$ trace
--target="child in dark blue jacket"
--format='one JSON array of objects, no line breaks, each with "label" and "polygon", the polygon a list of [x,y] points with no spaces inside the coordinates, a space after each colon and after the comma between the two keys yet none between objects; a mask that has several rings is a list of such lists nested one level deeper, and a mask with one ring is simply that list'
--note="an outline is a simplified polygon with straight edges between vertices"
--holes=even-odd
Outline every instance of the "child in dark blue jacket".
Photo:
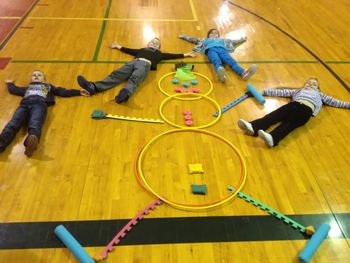
[{"label": "child in dark blue jacket", "polygon": [[55,95],[64,97],[79,96],[79,95],[86,96],[90,96],[89,92],[85,90],[77,90],[73,89],[69,90],[60,87],[56,87],[46,82],[44,73],[39,70],[32,71],[32,82],[29,83],[27,88],[19,87],[15,85],[13,80],[6,80],[8,91],[12,94],[25,97],[21,101],[19,106],[16,110],[11,119],[4,128],[0,135],[0,152],[3,152],[8,145],[12,142],[20,128],[25,124],[28,124],[28,135],[24,141],[25,153],[29,158],[37,148],[41,134],[41,131],[47,115],[47,107],[55,104]]}]

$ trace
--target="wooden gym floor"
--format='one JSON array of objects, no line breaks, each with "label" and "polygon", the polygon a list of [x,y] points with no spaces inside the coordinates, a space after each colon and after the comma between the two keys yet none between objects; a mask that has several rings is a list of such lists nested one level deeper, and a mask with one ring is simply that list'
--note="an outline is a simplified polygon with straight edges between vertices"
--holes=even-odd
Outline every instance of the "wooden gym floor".
[{"label": "wooden gym floor", "polygon": [[[153,36],[160,36],[163,51],[175,53],[189,52],[193,45],[177,38],[179,34],[204,37],[208,29],[215,27],[225,36],[234,37],[243,32],[248,40],[232,54],[244,68],[257,63],[258,71],[249,81],[258,89],[281,86],[300,87],[308,77],[317,77],[324,92],[341,100],[350,101],[349,2],[345,0],[325,1],[258,0],[252,1],[234,0],[225,2],[218,0],[142,0],[130,1],[108,0],[80,0],[64,1],[42,0],[1,0],[0,7],[0,96],[0,128],[5,127],[21,99],[9,94],[3,80],[14,79],[18,85],[25,86],[30,80],[31,70],[38,69],[44,70],[50,83],[67,88],[78,88],[76,78],[80,73],[90,80],[99,80],[133,57],[107,47],[114,41],[131,48],[141,48]],[[128,221],[156,199],[138,184],[134,174],[135,161],[141,148],[154,137],[176,128],[168,124],[155,124],[115,120],[94,120],[89,117],[95,108],[111,114],[145,118],[159,118],[159,107],[166,97],[157,87],[159,78],[174,70],[174,60],[161,63],[157,71],[152,72],[126,104],[115,104],[114,98],[122,85],[91,97],[58,98],[55,106],[50,108],[39,147],[31,159],[24,155],[23,140],[27,131],[21,130],[13,142],[0,156],[0,262],[77,262],[73,256],[52,233],[57,224],[64,224],[92,256],[101,250]],[[286,99],[267,98],[263,107],[253,99],[248,99],[226,112],[216,124],[203,129],[204,133],[176,132],[163,136],[149,148],[142,163],[145,177],[156,192],[175,202],[202,205],[228,196],[227,186],[238,184],[241,177],[241,164],[234,150],[221,140],[205,133],[213,132],[232,143],[242,155],[247,167],[247,179],[241,191],[302,224],[318,226],[324,222],[331,224],[331,232],[313,257],[312,262],[347,262],[350,257],[350,160],[350,119],[348,110],[324,107],[318,116],[283,140],[278,147],[269,150],[260,139],[247,136],[235,125],[240,117],[251,121],[286,103]],[[109,262],[297,262],[297,255],[307,242],[307,237],[272,216],[237,197],[218,207],[197,211],[184,211],[165,204],[156,208],[128,233],[108,258]],[[219,82],[205,56],[199,55],[194,59],[183,59],[195,64],[195,71],[211,79],[214,87],[209,97],[224,106],[244,94],[247,84],[231,72],[225,85]],[[164,106],[164,115],[177,124],[182,124],[181,110],[191,108],[197,126],[213,122],[214,103],[207,99],[193,101],[169,100]],[[194,183],[208,185],[208,194],[204,196],[191,195],[189,185]],[[188,176],[188,163],[203,163],[204,175]],[[173,94],[170,78],[163,81],[164,89]],[[205,93],[210,86],[199,76],[199,85]]]}]

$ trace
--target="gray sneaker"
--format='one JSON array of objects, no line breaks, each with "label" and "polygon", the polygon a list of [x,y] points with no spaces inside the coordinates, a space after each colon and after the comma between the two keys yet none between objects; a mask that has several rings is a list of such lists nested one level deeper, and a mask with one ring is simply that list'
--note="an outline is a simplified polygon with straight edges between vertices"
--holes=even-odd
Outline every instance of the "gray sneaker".
[{"label": "gray sneaker", "polygon": [[266,132],[262,130],[258,130],[258,136],[264,140],[265,142],[270,148],[274,146],[273,138],[272,138],[271,134]]},{"label": "gray sneaker", "polygon": [[241,76],[243,80],[248,80],[251,76],[255,74],[257,70],[257,67],[254,63],[252,66],[244,71]]},{"label": "gray sneaker", "polygon": [[248,122],[242,119],[239,119],[237,123],[240,129],[245,131],[247,134],[252,136],[255,133],[253,128],[251,124],[251,123]]},{"label": "gray sneaker", "polygon": [[225,82],[227,78],[226,76],[225,69],[223,67],[219,67],[217,72],[220,82]]}]

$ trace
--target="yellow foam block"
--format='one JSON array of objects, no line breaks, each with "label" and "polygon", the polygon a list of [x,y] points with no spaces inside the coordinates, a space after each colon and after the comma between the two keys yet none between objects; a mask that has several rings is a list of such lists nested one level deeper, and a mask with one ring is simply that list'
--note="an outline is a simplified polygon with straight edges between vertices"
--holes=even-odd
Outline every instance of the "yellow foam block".
[{"label": "yellow foam block", "polygon": [[204,173],[203,167],[202,164],[190,164],[188,165],[189,171],[189,173],[192,174],[200,173]]}]

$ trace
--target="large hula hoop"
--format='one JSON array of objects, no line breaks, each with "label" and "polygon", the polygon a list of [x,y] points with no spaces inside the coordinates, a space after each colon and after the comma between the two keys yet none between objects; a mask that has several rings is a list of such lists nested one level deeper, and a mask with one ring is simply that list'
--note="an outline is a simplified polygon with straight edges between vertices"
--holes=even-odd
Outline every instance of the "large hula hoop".
[{"label": "large hula hoop", "polygon": [[[183,129],[181,130],[172,130],[168,131],[156,136],[147,143],[140,151],[135,162],[135,175],[137,180],[141,186],[143,188],[150,193],[164,202],[175,208],[183,210],[191,210],[196,211],[213,208],[221,205],[233,199],[236,195],[242,188],[246,180],[247,172],[246,165],[243,158],[241,154],[235,146],[230,142],[226,139],[219,135],[205,130],[193,129]],[[142,169],[142,162],[144,158],[146,152],[150,147],[153,143],[161,137],[176,132],[194,132],[206,134],[214,137],[219,139],[223,141],[232,148],[240,159],[241,167],[241,177],[239,182],[237,186],[234,186],[235,191],[232,192],[228,195],[220,199],[210,203],[201,205],[195,204],[185,204],[171,201],[160,195],[153,190],[148,183],[143,174]]]},{"label": "large hula hoop", "polygon": [[[169,124],[175,127],[183,129],[200,129],[209,127],[213,125],[220,120],[222,113],[220,105],[213,99],[207,96],[202,94],[190,93],[177,93],[179,94],[174,94],[168,97],[164,100],[162,102],[160,105],[159,110],[160,115],[163,120]],[[197,99],[203,98],[207,99],[213,103],[216,107],[218,110],[218,116],[209,123],[207,124],[195,127],[186,126],[182,125],[179,125],[168,120],[163,113],[163,108],[166,103],[173,98],[176,98],[181,96],[195,96],[200,97]]]},{"label": "large hula hoop", "polygon": [[[158,87],[161,92],[167,96],[171,96],[172,95],[168,93],[162,88],[161,83],[167,76],[177,73],[175,72],[171,72],[164,75],[159,79],[158,83]],[[202,74],[196,72],[192,72],[196,75],[198,75],[202,77],[208,81],[210,85],[209,91],[205,94],[203,95],[207,96],[212,92],[213,88],[213,84],[209,78]],[[186,99],[180,98],[177,99],[181,100],[185,100]],[[195,98],[191,100],[195,100],[198,98]]]}]

